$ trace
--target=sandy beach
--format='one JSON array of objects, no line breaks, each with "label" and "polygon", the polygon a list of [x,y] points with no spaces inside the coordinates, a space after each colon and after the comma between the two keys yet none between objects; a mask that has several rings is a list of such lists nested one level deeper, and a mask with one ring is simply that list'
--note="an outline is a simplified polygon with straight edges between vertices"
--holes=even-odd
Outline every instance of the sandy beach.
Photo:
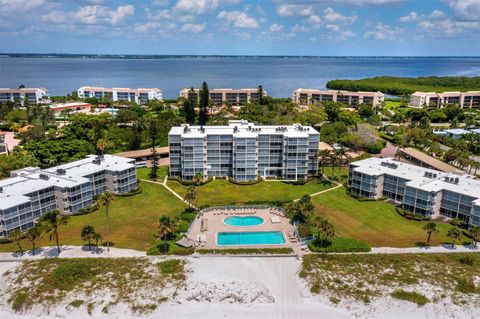
[{"label": "sandy beach", "polygon": [[[139,314],[132,312],[127,305],[120,303],[110,308],[108,314],[102,313],[102,306],[96,306],[91,315],[92,318],[158,318],[162,317],[179,318],[325,318],[333,319],[356,318],[451,318],[473,319],[479,317],[480,312],[470,306],[457,306],[446,302],[430,303],[422,307],[406,302],[387,297],[375,299],[368,305],[353,301],[343,301],[336,305],[330,302],[328,296],[312,295],[308,290],[304,281],[297,276],[301,263],[299,259],[291,257],[202,257],[185,257],[187,268],[187,279],[185,286],[170,296],[167,302],[159,304],[155,310],[149,313]],[[0,318],[84,318],[89,317],[84,307],[76,308],[68,307],[66,302],[58,304],[46,310],[38,305],[23,314],[15,313],[7,303],[7,298],[3,298],[0,304]],[[14,272],[19,262],[0,262],[0,273]],[[6,277],[1,275],[0,282],[1,291],[4,296],[8,295]],[[113,248],[109,255],[129,255],[133,252]],[[101,305],[102,301],[102,292],[92,298]],[[163,260],[164,258],[154,257],[149,260]],[[66,251],[62,257],[69,257]],[[140,252],[133,254],[139,256]]]}]

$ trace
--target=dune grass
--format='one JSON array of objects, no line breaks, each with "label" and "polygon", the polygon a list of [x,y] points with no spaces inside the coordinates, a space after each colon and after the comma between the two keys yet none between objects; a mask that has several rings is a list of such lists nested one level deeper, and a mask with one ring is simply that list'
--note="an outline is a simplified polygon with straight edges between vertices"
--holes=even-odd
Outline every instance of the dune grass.
[{"label": "dune grass", "polygon": [[[186,205],[162,186],[149,183],[141,182],[140,184],[143,190],[140,194],[128,197],[116,197],[111,204],[109,211],[109,225],[110,233],[108,240],[112,242],[115,247],[133,249],[146,251],[149,247],[155,243],[153,235],[156,231],[159,217],[163,215],[175,216],[179,216]],[[59,226],[59,233],[60,243],[64,245],[82,245],[86,244],[81,238],[80,234],[82,227],[88,224],[93,226],[97,232],[102,233],[105,238],[104,226],[105,218],[104,209],[102,208],[90,214],[69,217],[67,224]],[[0,244],[0,251],[17,251],[17,247],[15,243]],[[48,240],[48,236],[44,235],[37,243],[37,247],[46,246],[53,246],[54,242]],[[22,245],[24,249],[31,249],[30,243],[23,240]]]},{"label": "dune grass", "polygon": [[[426,233],[422,228],[426,222],[408,220],[399,215],[395,210],[394,205],[381,201],[369,201],[361,202],[349,196],[346,192],[345,188],[338,188],[331,191],[312,198],[315,208],[315,212],[330,221],[335,227],[337,235],[351,238],[366,242],[373,247],[411,247],[424,244],[426,240]],[[437,245],[450,241],[446,235],[451,226],[443,223],[437,223],[440,232],[432,236],[431,245]]]},{"label": "dune grass", "polygon": [[[217,205],[239,204],[248,202],[263,201],[287,201],[296,199],[306,194],[311,194],[325,190],[332,187],[331,183],[323,181],[315,180],[309,182],[304,185],[294,185],[276,181],[261,182],[253,185],[242,185],[234,184],[226,180],[221,179],[217,179],[206,184],[198,188],[198,206],[208,205],[212,206]],[[188,187],[176,181],[170,180],[166,184],[181,196],[185,196]]]}]

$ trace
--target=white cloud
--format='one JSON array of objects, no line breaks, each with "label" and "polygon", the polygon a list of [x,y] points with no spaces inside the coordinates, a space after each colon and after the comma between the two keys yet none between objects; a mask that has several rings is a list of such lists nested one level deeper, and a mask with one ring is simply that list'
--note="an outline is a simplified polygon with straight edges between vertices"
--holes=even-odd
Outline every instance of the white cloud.
[{"label": "white cloud", "polygon": [[326,28],[332,31],[338,32],[340,30],[340,26],[335,24],[328,24],[327,23]]},{"label": "white cloud", "polygon": [[321,18],[317,15],[312,15],[308,18],[308,22],[312,24],[320,24],[321,22]]},{"label": "white cloud", "polygon": [[149,8],[145,8],[145,13],[148,19],[151,20],[160,20],[169,19],[171,18],[171,14],[169,10],[166,9],[162,10],[151,11]]},{"label": "white cloud", "polygon": [[418,17],[418,15],[415,11],[411,11],[407,16],[403,16],[399,18],[399,22],[408,22],[417,21]]},{"label": "white cloud", "polygon": [[169,30],[173,30],[177,27],[175,23],[164,23],[153,21],[151,21],[143,24],[136,24],[134,27],[134,32],[139,33],[149,33],[153,32],[164,33],[164,32]]},{"label": "white cloud", "polygon": [[79,10],[73,13],[72,18],[77,21],[84,24],[110,24],[114,25],[117,24],[126,18],[134,14],[134,7],[131,5],[120,6],[113,10],[107,7],[96,5],[91,6],[84,6],[79,8]]},{"label": "white cloud", "polygon": [[[446,17],[445,13],[439,10],[433,10],[429,16],[428,17],[428,18],[433,20],[445,18]],[[480,6],[480,3],[479,4]]]},{"label": "white cloud", "polygon": [[206,28],[206,23],[200,24],[194,24],[186,23],[188,24],[184,24],[181,28],[181,31],[184,32],[198,33],[202,31]]},{"label": "white cloud", "polygon": [[277,11],[276,9],[278,15],[283,17],[302,16],[309,16],[314,14],[314,9],[312,5],[308,5],[288,4],[284,4],[286,5],[281,5],[277,7]]},{"label": "white cloud", "polygon": [[169,2],[168,0],[153,0],[152,3],[153,5],[160,6],[167,6]]},{"label": "white cloud", "polygon": [[7,13],[20,12],[24,12],[41,6],[45,4],[46,0],[0,0],[0,11]]},{"label": "white cloud", "polygon": [[214,11],[219,5],[228,4],[237,4],[241,0],[178,0],[174,7],[174,10],[185,12],[192,14],[202,14],[209,11]]},{"label": "white cloud", "polygon": [[274,23],[276,24],[272,24],[269,28],[269,31],[272,32],[279,32],[283,30],[284,26],[280,24]]},{"label": "white cloud", "polygon": [[480,0],[450,0],[449,4],[453,11],[457,20],[462,21],[480,21]]},{"label": "white cloud", "polygon": [[377,23],[373,29],[373,30],[365,32],[364,35],[364,39],[379,40],[392,40],[396,39],[403,33],[403,29],[402,29],[398,27],[392,27],[388,25],[386,25],[382,23]]},{"label": "white cloud", "polygon": [[56,23],[60,24],[65,22],[67,20],[67,16],[65,13],[57,11],[53,11],[41,17],[41,19],[42,21],[47,22]]},{"label": "white cloud", "polygon": [[340,37],[343,39],[356,36],[357,35],[353,32],[349,30],[344,31],[340,32]]},{"label": "white cloud", "polygon": [[450,19],[442,19],[444,20],[430,21],[426,20],[419,23],[418,26],[423,29],[429,31],[428,35],[437,36],[450,36],[469,30],[480,30],[480,22],[472,21],[454,21]]},{"label": "white cloud", "polygon": [[333,9],[329,7],[324,10],[324,18],[327,22],[338,23],[343,23],[350,24],[354,22],[358,17],[357,15],[349,16],[345,16],[333,10]]},{"label": "white cloud", "polygon": [[221,11],[217,16],[218,19],[224,21],[227,25],[232,26],[235,28],[259,28],[259,24],[257,20],[252,17],[247,15],[247,13],[239,11]]}]

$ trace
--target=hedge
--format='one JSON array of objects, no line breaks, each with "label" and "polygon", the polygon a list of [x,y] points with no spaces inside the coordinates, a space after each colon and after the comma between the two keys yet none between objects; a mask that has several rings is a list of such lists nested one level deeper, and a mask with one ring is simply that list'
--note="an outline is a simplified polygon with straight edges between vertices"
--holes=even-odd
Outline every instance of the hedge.
[{"label": "hedge", "polygon": [[138,185],[137,189],[129,191],[129,192],[121,194],[117,194],[114,196],[121,197],[128,197],[136,195],[142,193],[143,189],[139,186]]},{"label": "hedge", "polygon": [[162,242],[148,249],[146,253],[148,256],[159,255],[190,255],[194,253],[194,249],[192,248],[187,248],[179,246],[174,243],[170,242],[168,242],[167,249],[168,249],[167,253],[163,253],[163,249],[164,243]]},{"label": "hedge", "polygon": [[5,244],[12,243],[12,240],[7,238],[0,238],[0,244]]},{"label": "hedge", "polygon": [[212,181],[213,179],[214,178],[210,177],[206,180],[200,181],[202,182],[187,181],[177,177],[168,177],[168,180],[176,181],[185,186],[201,186],[206,184]]},{"label": "hedge", "polygon": [[259,178],[257,180],[245,181],[237,181],[232,178],[229,177],[228,180],[230,183],[238,185],[254,185],[259,183],[263,181],[263,179]]},{"label": "hedge", "polygon": [[229,249],[199,249],[195,251],[203,255],[207,254],[234,255],[241,255],[245,254],[249,255],[260,254],[293,254],[293,248],[233,248]]},{"label": "hedge", "polygon": [[431,217],[429,216],[425,216],[423,215],[410,212],[398,207],[395,208],[395,209],[398,214],[405,218],[409,220],[422,221],[430,221],[431,219]]},{"label": "hedge", "polygon": [[344,237],[334,237],[329,246],[323,247],[318,246],[318,241],[314,240],[308,243],[308,248],[313,252],[331,253],[332,252],[340,253],[345,252],[367,252],[372,251],[370,247],[367,243],[353,239]]}]

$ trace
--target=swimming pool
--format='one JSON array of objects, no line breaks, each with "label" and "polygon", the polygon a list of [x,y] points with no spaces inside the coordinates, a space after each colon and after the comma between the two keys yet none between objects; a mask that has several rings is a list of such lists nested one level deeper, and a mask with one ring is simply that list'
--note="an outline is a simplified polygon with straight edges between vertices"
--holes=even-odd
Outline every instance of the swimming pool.
[{"label": "swimming pool", "polygon": [[217,234],[217,242],[219,246],[230,246],[253,245],[274,245],[285,244],[285,239],[283,233],[280,231],[267,231],[263,232],[221,232]]},{"label": "swimming pool", "polygon": [[231,226],[252,226],[259,225],[263,223],[263,218],[256,216],[232,216],[224,219],[224,223]]}]

